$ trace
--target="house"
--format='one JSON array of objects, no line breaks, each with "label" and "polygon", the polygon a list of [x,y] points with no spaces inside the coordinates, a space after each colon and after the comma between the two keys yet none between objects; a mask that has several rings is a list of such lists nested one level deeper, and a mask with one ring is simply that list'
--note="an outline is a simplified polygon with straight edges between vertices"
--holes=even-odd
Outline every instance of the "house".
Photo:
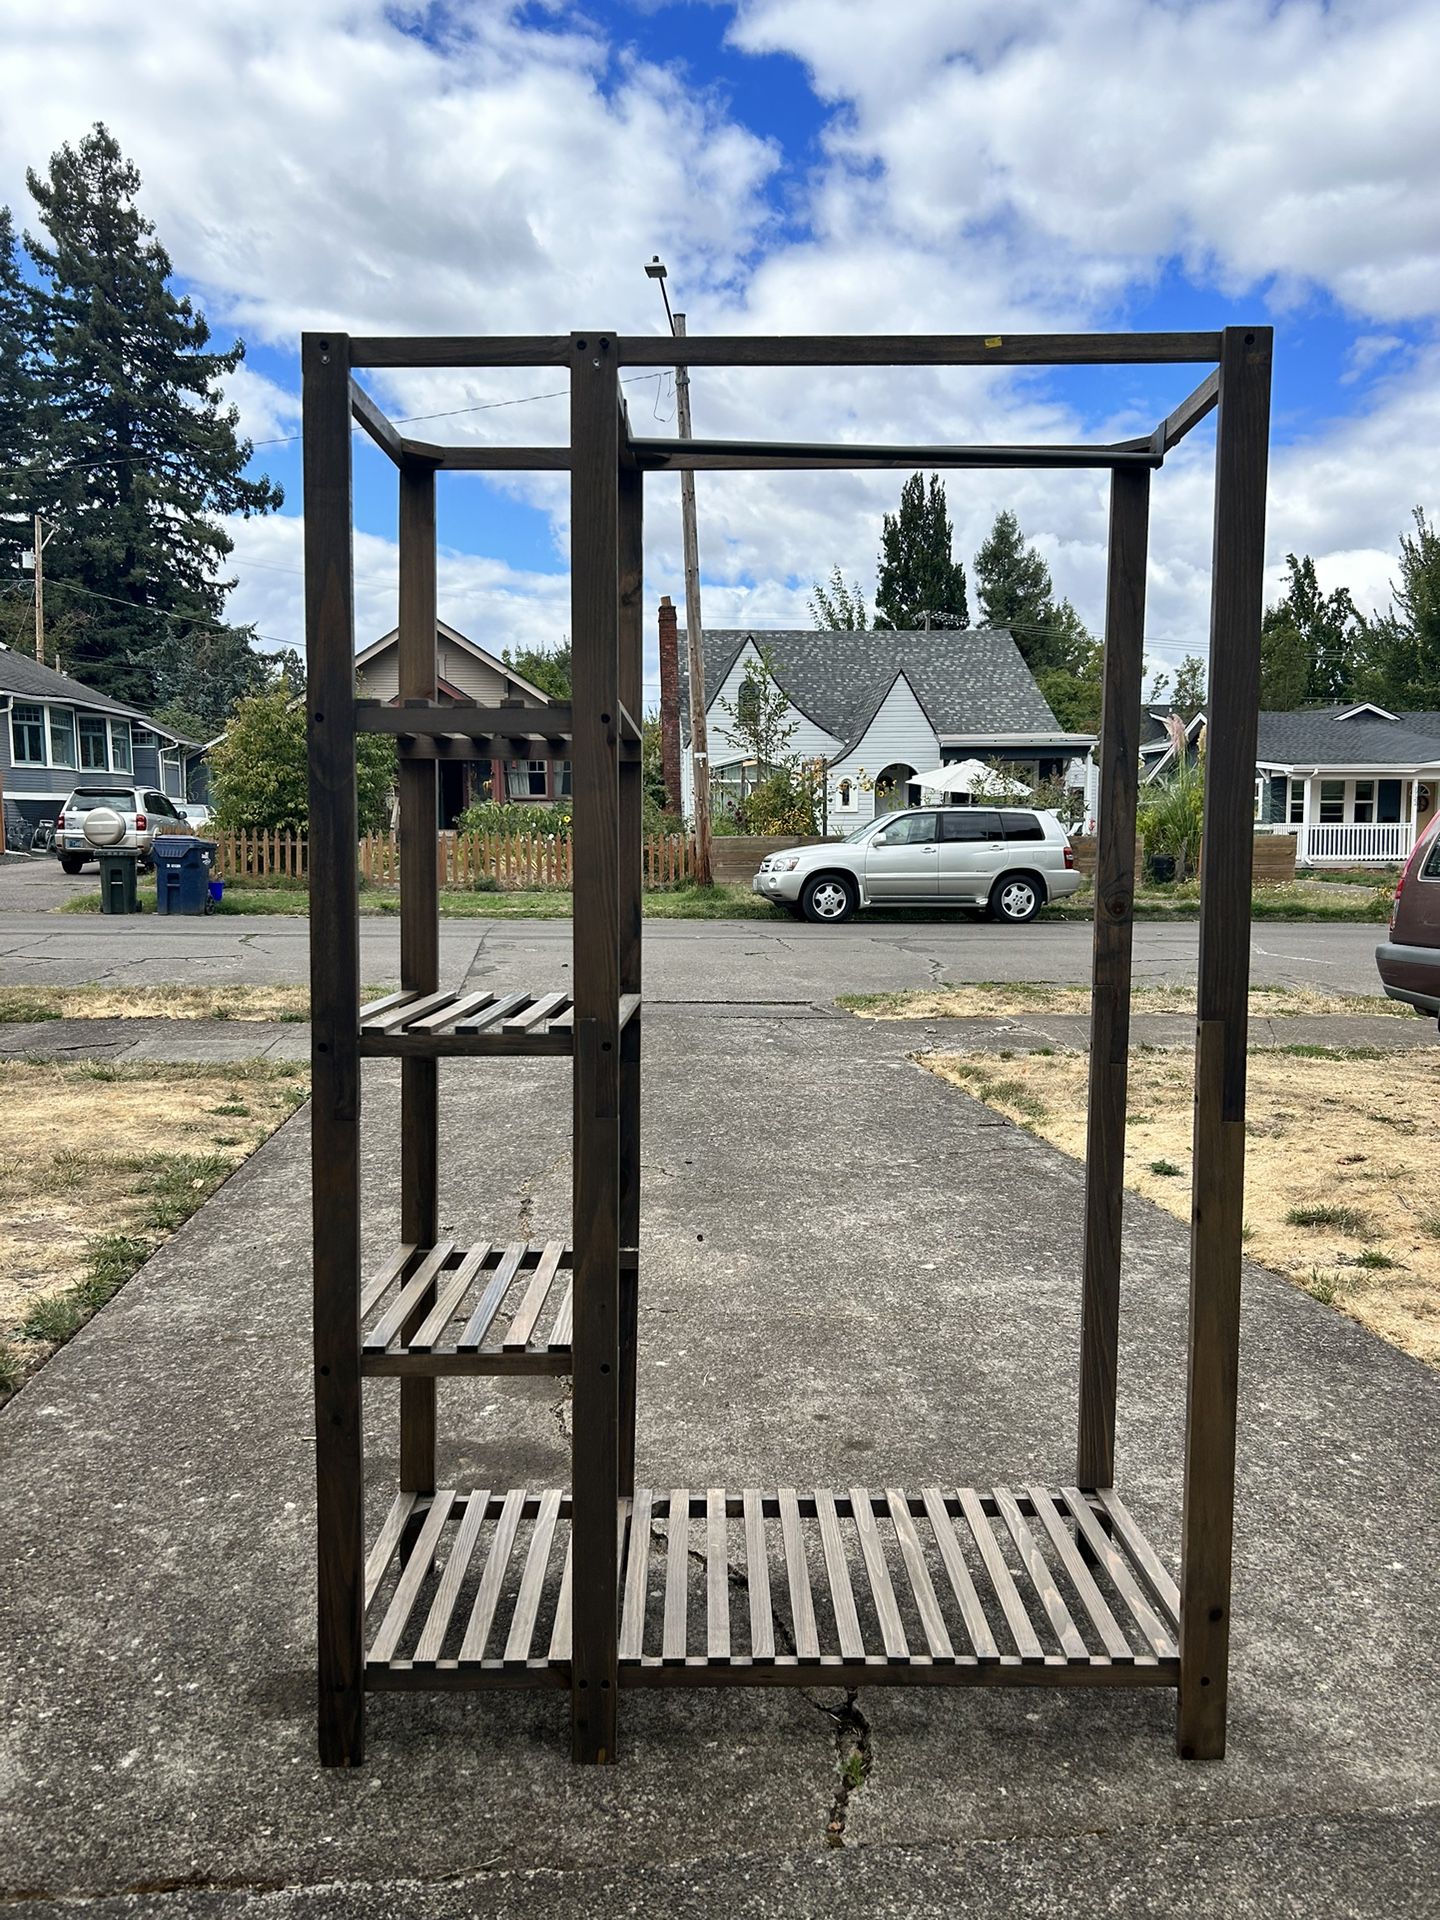
[{"label": "house", "polygon": [[22,834],[28,846],[30,829],[55,816],[77,783],[111,774],[130,784],[157,788],[172,799],[183,801],[202,749],[137,709],[114,700],[15,649],[0,644],[0,706],[6,722],[0,737],[0,778],[7,835]]},{"label": "house", "polygon": [[1297,863],[1304,865],[1392,864],[1403,861],[1433,816],[1440,787],[1440,711],[1392,712],[1370,702],[1352,705],[1259,714],[1256,762],[1256,821],[1261,828],[1297,834]]},{"label": "house", "polygon": [[[1370,702],[1258,714],[1255,783],[1256,831],[1295,834],[1298,866],[1388,865],[1402,863],[1433,816],[1440,789],[1440,711],[1391,712]],[[1173,746],[1146,761],[1142,743],[1142,778],[1161,779],[1174,764]],[[1186,726],[1187,757],[1202,753],[1206,716],[1200,712]]]},{"label": "house", "polygon": [[[766,658],[774,684],[787,700],[788,754],[825,763],[826,815],[830,831],[846,831],[920,798],[913,785],[916,772],[971,759],[998,763],[1031,785],[1058,778],[1079,789],[1094,737],[1061,729],[1010,635],[1003,629],[905,631],[719,630],[703,634],[710,767],[713,788],[739,795],[753,774],[729,716],[739,710],[747,669]],[[660,607],[662,735],[668,724],[687,735],[688,682],[683,657],[667,672],[667,650],[678,655],[675,609],[666,600]],[[682,806],[690,812],[689,754],[681,762]],[[677,715],[664,711],[667,680],[677,687]]]},{"label": "house", "polygon": [[[492,760],[439,761],[441,824],[452,827],[457,816],[471,801],[490,800],[524,803],[568,801],[572,792],[570,759],[546,758],[507,764]],[[437,621],[437,688],[440,702],[491,705],[518,699],[529,705],[551,705],[549,697],[500,659],[443,621]],[[359,652],[355,661],[360,692],[365,697],[398,705],[398,631],[396,627]]]}]

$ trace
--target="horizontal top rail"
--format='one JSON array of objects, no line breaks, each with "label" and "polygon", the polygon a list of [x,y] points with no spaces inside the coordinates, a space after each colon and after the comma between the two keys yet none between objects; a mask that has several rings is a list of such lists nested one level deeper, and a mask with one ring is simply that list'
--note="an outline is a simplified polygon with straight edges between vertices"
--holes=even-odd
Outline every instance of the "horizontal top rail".
[{"label": "horizontal top rail", "polygon": [[839,442],[774,442],[706,439],[676,440],[636,438],[628,444],[642,469],[647,471],[869,469],[947,468],[956,469],[1067,469],[1158,468],[1164,454],[1148,441],[1130,445],[948,446],[923,445],[881,446]]},{"label": "horizontal top rail", "polygon": [[[619,336],[598,328],[594,337],[609,340],[617,366],[893,366],[1189,363],[1219,361],[1219,331],[962,335],[936,334],[852,335],[809,335]],[[442,368],[569,366],[576,350],[570,335],[556,336],[354,336],[348,343],[353,367]]]}]

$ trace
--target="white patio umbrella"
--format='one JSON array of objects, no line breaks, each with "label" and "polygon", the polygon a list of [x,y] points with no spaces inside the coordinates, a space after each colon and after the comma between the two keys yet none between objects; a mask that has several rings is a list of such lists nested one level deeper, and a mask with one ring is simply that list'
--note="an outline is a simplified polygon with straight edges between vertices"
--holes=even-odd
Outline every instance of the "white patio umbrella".
[{"label": "white patio umbrella", "polygon": [[987,792],[994,782],[993,770],[973,758],[913,775],[906,784],[920,787],[924,791],[946,794]]}]

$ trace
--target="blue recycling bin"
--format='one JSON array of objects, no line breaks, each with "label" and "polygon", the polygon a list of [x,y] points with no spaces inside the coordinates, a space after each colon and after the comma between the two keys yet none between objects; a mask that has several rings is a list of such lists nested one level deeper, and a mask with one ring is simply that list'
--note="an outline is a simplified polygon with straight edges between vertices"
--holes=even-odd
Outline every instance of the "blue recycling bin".
[{"label": "blue recycling bin", "polygon": [[209,869],[217,848],[217,843],[178,835],[155,836],[151,850],[157,885],[157,913],[202,915],[211,910],[209,890]]}]

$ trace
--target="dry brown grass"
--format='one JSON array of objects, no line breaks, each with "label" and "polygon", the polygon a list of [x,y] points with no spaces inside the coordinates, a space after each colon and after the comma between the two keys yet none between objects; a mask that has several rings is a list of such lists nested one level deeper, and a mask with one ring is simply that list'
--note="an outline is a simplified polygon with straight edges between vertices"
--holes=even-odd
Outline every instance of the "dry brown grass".
[{"label": "dry brown grass", "polygon": [[306,1095],[306,1080],[298,1069],[259,1064],[232,1066],[44,1064],[0,1061],[0,1097],[7,1123],[0,1151],[0,1340],[12,1335],[39,1297],[69,1289],[84,1280],[99,1236],[124,1236],[154,1246],[275,1129]]},{"label": "dry brown grass", "polygon": [[[1247,1253],[1430,1366],[1440,1366],[1440,1167],[1430,1143],[1440,1086],[1440,1052],[1418,1051],[1372,1058],[1341,1048],[1312,1058],[1280,1047],[1250,1052],[1246,1196]],[[1126,1184],[1182,1219],[1189,1220],[1193,1060],[1187,1049],[1140,1049],[1130,1055]],[[1005,1060],[990,1054],[932,1054],[921,1062],[1078,1159],[1084,1156],[1087,1055],[1018,1053]],[[1293,1215],[1320,1215],[1317,1225],[1296,1224]],[[1152,1165],[1173,1166],[1177,1173],[1154,1172]]]},{"label": "dry brown grass", "polygon": [[73,986],[7,986],[0,989],[0,1022],[13,1023],[63,1018],[104,1019],[163,1018],[184,1020],[219,1019],[254,1021],[309,1019],[309,993],[306,987],[233,985],[206,987]]},{"label": "dry brown grass", "polygon": [[[843,996],[839,1003],[859,1017],[883,1020],[1021,1016],[1036,1013],[1089,1015],[1090,988],[1046,983],[1015,982],[950,985],[899,993]],[[1381,996],[1326,994],[1308,988],[1258,987],[1251,990],[1249,1004],[1252,1018],[1329,1014],[1374,1014],[1414,1017],[1412,1008]],[[1132,1000],[1136,1013],[1193,1013],[1195,1005],[1194,985],[1136,986]]]}]

